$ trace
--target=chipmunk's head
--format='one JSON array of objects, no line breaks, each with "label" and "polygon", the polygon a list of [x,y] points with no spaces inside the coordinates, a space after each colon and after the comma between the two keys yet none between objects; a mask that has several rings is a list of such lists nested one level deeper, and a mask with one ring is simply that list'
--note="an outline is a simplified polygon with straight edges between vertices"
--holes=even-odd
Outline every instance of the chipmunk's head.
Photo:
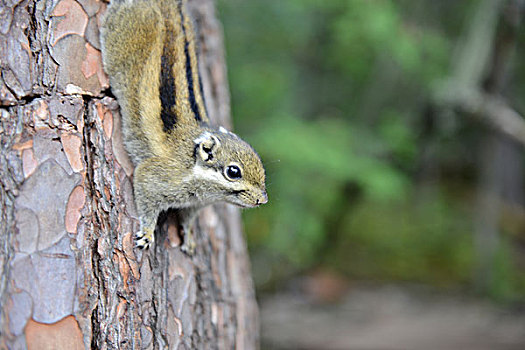
[{"label": "chipmunk's head", "polygon": [[194,179],[200,183],[200,187],[206,192],[206,197],[211,201],[218,201],[222,200],[243,207],[254,207],[264,204],[268,201],[265,185],[265,171],[259,156],[250,145],[234,134],[221,127],[219,130],[207,130],[194,140],[195,146],[195,157],[196,161],[193,170]]}]

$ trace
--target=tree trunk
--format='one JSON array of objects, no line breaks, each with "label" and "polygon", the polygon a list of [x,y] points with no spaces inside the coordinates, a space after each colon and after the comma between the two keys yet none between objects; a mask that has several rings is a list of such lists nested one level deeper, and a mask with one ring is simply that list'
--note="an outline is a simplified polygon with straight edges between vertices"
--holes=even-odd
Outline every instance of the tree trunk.
[{"label": "tree trunk", "polygon": [[510,107],[504,98],[514,49],[517,43],[521,20],[525,6],[525,0],[482,0],[478,4],[465,32],[463,40],[458,46],[454,72],[436,94],[438,103],[442,107],[452,108],[467,115],[473,116],[490,127],[481,139],[479,150],[479,176],[474,223],[474,241],[476,257],[474,276],[474,282],[478,290],[486,292],[490,290],[495,275],[494,262],[501,247],[500,225],[503,201],[520,204],[523,200],[521,195],[523,187],[521,160],[523,156],[522,148],[525,144],[525,122],[523,117]]},{"label": "tree trunk", "polygon": [[[0,348],[19,349],[165,349],[252,349],[257,347],[258,332],[257,311],[245,242],[242,235],[238,210],[226,205],[218,205],[204,209],[198,220],[196,254],[191,258],[180,251],[181,240],[169,213],[159,220],[157,244],[147,252],[134,249],[133,235],[139,229],[132,191],[133,167],[122,145],[118,105],[110,93],[107,77],[102,70],[98,26],[107,4],[97,0],[57,0],[33,1],[1,0],[0,5],[0,64],[2,69],[0,81],[0,203],[2,210],[0,225]],[[215,17],[213,0],[190,0],[190,8],[199,29],[200,53],[204,88],[211,120],[224,125],[229,123],[229,103],[220,26]]]}]

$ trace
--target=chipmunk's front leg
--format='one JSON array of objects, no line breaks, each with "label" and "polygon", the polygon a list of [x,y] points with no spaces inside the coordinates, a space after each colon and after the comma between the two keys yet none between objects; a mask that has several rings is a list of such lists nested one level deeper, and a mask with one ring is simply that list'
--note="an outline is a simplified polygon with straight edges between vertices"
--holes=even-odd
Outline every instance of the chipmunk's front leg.
[{"label": "chipmunk's front leg", "polygon": [[162,167],[164,163],[161,159],[151,158],[143,161],[135,168],[133,184],[134,186],[134,195],[140,222],[140,230],[136,235],[136,246],[140,248],[149,248],[154,241],[154,233],[159,213],[170,205],[169,200],[165,194],[166,181],[162,178],[162,174],[167,170]]},{"label": "chipmunk's front leg", "polygon": [[142,184],[135,182],[134,187],[135,187],[135,191],[137,210],[139,215],[140,225],[140,231],[136,233],[135,237],[136,241],[136,247],[143,249],[147,249],[153,244],[155,240],[154,233],[157,221],[158,216],[160,212],[155,206],[152,201],[147,200],[143,197],[141,197],[136,193],[141,193],[142,191],[136,189],[142,187]]}]

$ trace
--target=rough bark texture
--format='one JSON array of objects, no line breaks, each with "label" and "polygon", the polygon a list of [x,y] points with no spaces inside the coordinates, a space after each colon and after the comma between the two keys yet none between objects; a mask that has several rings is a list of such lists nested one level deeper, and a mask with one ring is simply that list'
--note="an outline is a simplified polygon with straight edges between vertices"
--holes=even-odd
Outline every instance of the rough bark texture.
[{"label": "rough bark texture", "polygon": [[[144,252],[133,249],[133,234],[138,228],[132,190],[132,166],[122,145],[117,104],[109,92],[107,76],[102,71],[98,27],[107,4],[96,0],[56,0],[34,1],[0,0],[0,143],[0,204],[2,208],[0,226],[0,348],[28,349],[136,349],[209,349],[255,349],[258,336],[257,312],[245,243],[242,235],[238,210],[224,204],[206,208],[198,220],[196,255],[190,258],[179,251],[180,239],[169,214],[160,220],[157,244],[152,250]],[[211,119],[226,126],[229,122],[229,104],[220,27],[215,17],[213,1],[209,0],[189,0],[199,31],[202,73]]]}]

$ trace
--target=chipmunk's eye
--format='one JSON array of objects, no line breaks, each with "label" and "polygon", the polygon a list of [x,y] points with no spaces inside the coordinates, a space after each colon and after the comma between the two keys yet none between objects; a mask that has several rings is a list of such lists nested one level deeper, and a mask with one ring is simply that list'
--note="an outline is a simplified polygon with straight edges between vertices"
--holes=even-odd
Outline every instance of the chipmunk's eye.
[{"label": "chipmunk's eye", "polygon": [[242,178],[242,173],[240,167],[236,165],[230,165],[226,167],[225,171],[225,175],[228,179],[233,180],[237,180],[241,178]]}]

